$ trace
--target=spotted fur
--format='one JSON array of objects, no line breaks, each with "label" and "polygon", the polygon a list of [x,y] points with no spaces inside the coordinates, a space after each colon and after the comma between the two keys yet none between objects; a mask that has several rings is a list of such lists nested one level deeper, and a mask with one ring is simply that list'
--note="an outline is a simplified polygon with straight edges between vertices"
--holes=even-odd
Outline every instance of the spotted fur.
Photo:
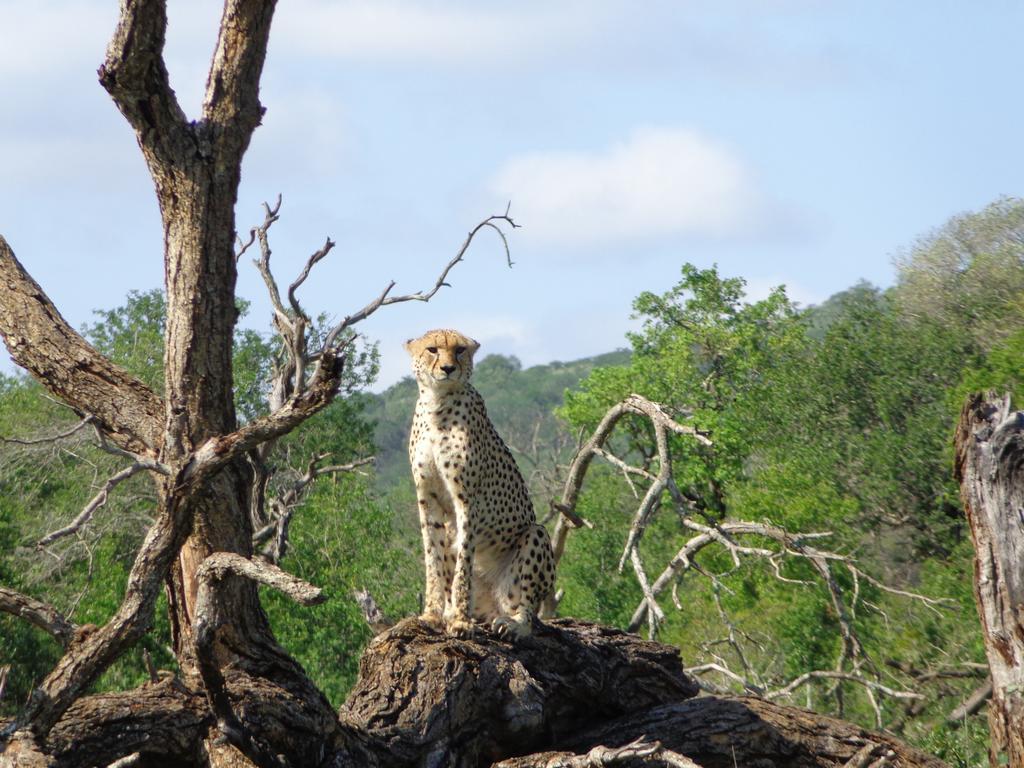
[{"label": "spotted fur", "polygon": [[423,619],[439,624],[443,622],[455,635],[472,632],[471,618],[488,623],[499,633],[522,636],[530,632],[533,617],[554,583],[554,565],[549,534],[537,521],[526,485],[511,454],[488,417],[482,396],[469,384],[477,342],[452,330],[435,330],[406,343],[420,391],[408,449],[417,495],[426,567],[426,589]]}]

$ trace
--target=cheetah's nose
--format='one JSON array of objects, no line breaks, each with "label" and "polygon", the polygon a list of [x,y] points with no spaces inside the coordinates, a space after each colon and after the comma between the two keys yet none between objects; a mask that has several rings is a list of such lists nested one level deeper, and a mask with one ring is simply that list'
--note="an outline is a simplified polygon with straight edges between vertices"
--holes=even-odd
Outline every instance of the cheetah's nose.
[{"label": "cheetah's nose", "polygon": [[455,371],[456,367],[455,365],[445,365],[441,366],[441,370],[445,372],[448,375]]}]

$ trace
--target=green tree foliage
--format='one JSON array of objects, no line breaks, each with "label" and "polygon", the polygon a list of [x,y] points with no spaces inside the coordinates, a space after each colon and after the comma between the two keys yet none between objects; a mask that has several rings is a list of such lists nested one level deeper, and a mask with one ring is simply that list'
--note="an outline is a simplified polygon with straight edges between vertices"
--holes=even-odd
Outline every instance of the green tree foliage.
[{"label": "green tree foliage", "polygon": [[[900,261],[900,282],[887,292],[862,283],[810,310],[798,311],[780,288],[758,302],[745,301],[742,280],[685,265],[679,283],[664,294],[643,293],[633,305],[643,329],[631,337],[633,355],[629,365],[598,369],[567,397],[562,413],[575,426],[592,429],[607,409],[633,391],[668,406],[674,415],[709,433],[715,445],[707,450],[684,436],[673,438],[675,479],[693,512],[711,520],[768,520],[791,531],[830,530],[829,549],[853,556],[882,583],[949,599],[956,609],[935,611],[836,569],[840,586],[857,597],[854,625],[872,663],[903,669],[933,670],[984,660],[971,593],[970,547],[951,471],[950,436],[965,388],[983,385],[1019,389],[1024,364],[1021,305],[1024,285],[1020,201],[1000,201],[982,212],[958,218],[920,243]],[[831,668],[841,644],[837,619],[824,587],[784,583],[763,563],[751,559],[736,569],[723,551],[707,549],[697,557],[698,569],[718,579],[690,575],[677,586],[680,611],[671,614],[662,636],[679,644],[688,663],[723,660],[743,675],[745,663],[768,679],[787,680],[806,670]],[[565,609],[621,623],[642,599],[632,574],[616,572],[636,498],[610,469],[588,481],[579,511],[596,526],[573,534],[560,570]],[[881,700],[886,721],[922,743],[937,743],[951,758],[979,747],[933,727],[978,680],[942,687],[943,698],[908,720],[897,701]],[[862,688],[829,683],[803,688],[797,701],[871,722],[874,716]],[[640,544],[644,562],[662,566],[691,534],[664,512]],[[650,428],[639,418],[625,427],[612,449],[640,466],[651,459]],[[815,581],[806,563],[789,563],[780,573],[789,580]],[[745,647],[740,659],[728,634]],[[892,677],[914,689],[911,678]]]},{"label": "green tree foliage", "polygon": [[960,215],[918,242],[898,260],[898,283],[896,289],[907,313],[912,316],[932,318],[956,337],[966,336],[979,351],[986,353],[1024,325],[1024,199],[1002,198],[979,212]]}]

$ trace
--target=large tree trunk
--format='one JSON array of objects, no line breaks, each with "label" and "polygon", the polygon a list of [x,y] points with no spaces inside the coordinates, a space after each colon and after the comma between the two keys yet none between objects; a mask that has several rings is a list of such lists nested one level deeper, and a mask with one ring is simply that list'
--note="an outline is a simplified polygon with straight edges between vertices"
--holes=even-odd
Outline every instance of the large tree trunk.
[{"label": "large tree trunk", "polygon": [[988,706],[991,739],[989,757],[992,766],[1009,765],[1018,768],[1024,767],[1024,412],[1010,412],[1009,397],[998,398],[975,395],[969,398],[962,411],[956,437],[956,471],[975,549],[975,592],[992,680],[992,696]]},{"label": "large tree trunk", "polygon": [[[200,118],[187,120],[170,87],[163,57],[166,16],[165,0],[125,0],[99,79],[134,130],[156,188],[163,228],[167,309],[163,400],[106,360],[70,329],[0,239],[0,328],[15,359],[81,413],[89,415],[110,439],[153,470],[158,493],[156,520],[131,571],[124,602],[112,621],[71,649],[42,684],[20,722],[41,741],[94,679],[149,628],[160,584],[167,580],[174,646],[188,688],[205,692],[218,718],[206,747],[211,765],[248,764],[235,748],[264,763],[268,755],[287,754],[295,764],[314,764],[335,748],[340,729],[328,701],[275,641],[258,601],[255,583],[228,570],[210,574],[201,613],[198,603],[200,565],[216,551],[251,556],[253,475],[244,458],[246,447],[274,429],[232,440],[236,429],[231,358],[236,311],[235,207],[242,157],[262,114],[258,90],[275,0],[226,0]],[[337,370],[327,365],[321,408],[337,390]],[[243,726],[233,712],[244,709],[249,723]]]}]

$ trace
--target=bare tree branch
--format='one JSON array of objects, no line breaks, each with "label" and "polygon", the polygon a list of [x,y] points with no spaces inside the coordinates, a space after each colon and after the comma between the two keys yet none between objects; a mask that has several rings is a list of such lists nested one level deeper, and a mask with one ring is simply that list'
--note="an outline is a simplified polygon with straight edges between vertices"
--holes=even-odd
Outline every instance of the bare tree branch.
[{"label": "bare tree branch", "polygon": [[161,512],[147,534],[131,568],[122,604],[109,622],[72,646],[33,693],[25,710],[14,724],[14,730],[26,726],[38,737],[44,737],[61,716],[100,673],[148,630],[157,598],[169,567],[184,541],[186,532],[185,515],[189,509],[184,499],[177,499]]},{"label": "bare tree branch", "polygon": [[[566,479],[561,501],[556,507],[563,514],[557,521],[552,539],[556,565],[562,556],[569,531],[567,521],[577,527],[572,519],[586,473],[594,457],[598,455],[619,420],[626,414],[635,414],[647,416],[663,434],[667,430],[680,434],[690,435],[703,445],[710,445],[711,441],[696,429],[679,424],[672,419],[656,404],[634,393],[620,403],[609,409],[586,443],[579,450],[571,465]],[[645,499],[645,504],[638,513],[637,518],[643,520],[657,499],[650,493],[651,499]],[[639,530],[631,533],[631,543],[624,554],[624,560],[639,534]]]},{"label": "bare tree branch", "polygon": [[367,318],[383,306],[410,301],[428,302],[441,288],[449,285],[446,281],[449,273],[464,257],[475,236],[484,228],[491,228],[500,235],[504,247],[508,266],[513,266],[506,236],[498,223],[504,223],[513,228],[518,227],[506,211],[505,214],[489,216],[474,227],[468,234],[459,250],[443,269],[432,288],[428,290],[399,296],[389,296],[396,283],[391,281],[376,299],[358,311],[346,317],[327,333],[324,343],[324,348],[330,348],[341,333],[353,325]]},{"label": "bare tree branch", "polygon": [[134,130],[152,174],[157,175],[162,167],[181,155],[186,146],[197,149],[190,127],[171,87],[163,58],[167,20],[165,0],[124,0],[117,28],[108,46],[105,60],[99,71],[99,80]]},{"label": "bare tree branch", "polygon": [[14,615],[24,619],[36,627],[45,631],[55,638],[63,647],[67,647],[74,638],[76,626],[53,607],[10,589],[0,586],[0,610]]},{"label": "bare tree branch", "polygon": [[982,709],[992,696],[993,688],[994,687],[990,676],[983,684],[976,689],[947,716],[946,723],[953,728],[959,728],[969,716],[976,714]]},{"label": "bare tree branch", "polygon": [[263,67],[276,0],[226,0],[219,30],[219,34],[208,77],[202,110],[203,119],[212,130],[212,137],[219,150],[231,157],[234,162],[239,163],[252,133],[259,124],[264,111],[259,101],[259,83]]},{"label": "bare tree branch", "polygon": [[0,442],[16,445],[29,446],[54,443],[67,438],[73,435],[94,422],[94,417],[91,414],[87,415],[74,426],[64,431],[51,435],[39,438],[25,439],[10,437],[0,437]]},{"label": "bare tree branch", "polygon": [[907,691],[899,691],[861,675],[833,670],[814,670],[802,674],[784,686],[774,690],[766,691],[762,696],[768,700],[772,700],[789,695],[798,688],[813,680],[822,679],[840,680],[853,682],[866,688],[879,691],[892,698],[899,699],[921,699],[925,697],[918,693]]},{"label": "bare tree branch", "polygon": [[[857,603],[868,605],[859,595],[862,580],[887,593],[918,601],[933,611],[949,602],[886,586],[857,567],[852,557],[815,546],[830,532],[791,533],[769,522],[719,520],[709,515],[702,522],[691,515],[704,509],[698,498],[681,490],[673,479],[668,434],[687,434],[706,445],[711,442],[697,430],[677,423],[659,405],[634,395],[609,408],[588,441],[582,445],[568,471],[561,503],[551,505],[561,513],[553,536],[556,555],[561,555],[570,526],[582,524],[574,511],[586,472],[594,456],[602,457],[624,474],[637,501],[619,566],[621,570],[628,558],[643,595],[628,626],[635,632],[646,617],[649,635],[653,639],[665,617],[657,598],[671,584],[674,603],[682,608],[675,591],[682,574],[693,570],[708,580],[727,637],[703,645],[713,662],[692,667],[689,672],[720,675],[749,692],[774,698],[787,695],[814,681],[832,681],[831,694],[842,697],[841,683],[859,684],[881,727],[883,712],[878,696],[920,701],[921,696],[886,684],[879,669],[865,651],[855,625]],[[732,622],[721,599],[723,577],[737,570],[751,557],[767,563],[778,580],[804,586],[815,582],[824,585],[842,642],[833,669],[808,672],[791,681],[780,683],[777,675],[756,670],[744,648],[751,643],[763,647]],[[693,532],[652,584],[637,543],[668,493],[675,504],[681,527]],[[640,450],[642,461],[635,467],[605,448],[618,421],[628,413],[642,415],[653,430],[653,450]],[[698,566],[695,557],[710,544],[723,549],[732,562],[724,573],[711,573]],[[818,578],[813,582],[786,576],[782,567],[785,560],[800,560],[809,563]],[[852,602],[836,578],[835,568],[845,568],[853,579]],[[716,645],[725,646],[743,668],[734,672]],[[724,689],[702,680],[707,689],[720,692]],[[636,485],[647,484],[641,496]]]},{"label": "bare tree branch", "polygon": [[59,539],[78,532],[84,526],[90,521],[95,511],[106,504],[110,491],[119,484],[142,471],[149,470],[167,474],[167,469],[155,462],[144,462],[140,461],[128,466],[107,479],[101,489],[86,505],[82,510],[68,525],[47,534],[36,542],[36,548],[42,548]]}]

